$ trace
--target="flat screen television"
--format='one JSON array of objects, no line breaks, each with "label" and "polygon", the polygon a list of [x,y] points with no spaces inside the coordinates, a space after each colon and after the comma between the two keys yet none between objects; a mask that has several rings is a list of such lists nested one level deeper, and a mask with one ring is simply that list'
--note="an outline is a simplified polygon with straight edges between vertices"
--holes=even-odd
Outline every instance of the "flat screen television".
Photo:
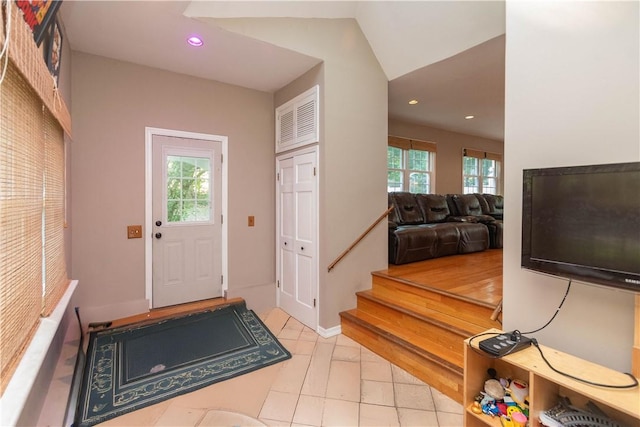
[{"label": "flat screen television", "polygon": [[628,163],[534,169],[525,169],[523,173],[522,250],[521,264],[524,268],[565,278],[640,292],[640,162]]}]

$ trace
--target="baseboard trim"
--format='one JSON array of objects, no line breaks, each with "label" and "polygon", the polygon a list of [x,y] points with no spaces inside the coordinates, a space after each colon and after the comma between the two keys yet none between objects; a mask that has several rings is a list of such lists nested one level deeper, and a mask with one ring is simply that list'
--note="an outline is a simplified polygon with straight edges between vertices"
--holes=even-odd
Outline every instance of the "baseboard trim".
[{"label": "baseboard trim", "polygon": [[319,326],[317,329],[317,333],[322,337],[326,339],[331,337],[336,336],[341,334],[341,325],[339,325],[334,327],[326,329]]}]

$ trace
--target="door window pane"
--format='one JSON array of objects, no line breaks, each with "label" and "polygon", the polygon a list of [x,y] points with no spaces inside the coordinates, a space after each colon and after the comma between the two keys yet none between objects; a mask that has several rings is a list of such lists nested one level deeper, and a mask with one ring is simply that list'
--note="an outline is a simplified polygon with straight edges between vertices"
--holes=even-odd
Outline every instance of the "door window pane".
[{"label": "door window pane", "polygon": [[182,156],[167,156],[167,184],[166,188],[167,200],[167,221],[171,223],[184,222],[194,222],[209,221],[211,214],[210,173],[211,167],[209,158]]}]

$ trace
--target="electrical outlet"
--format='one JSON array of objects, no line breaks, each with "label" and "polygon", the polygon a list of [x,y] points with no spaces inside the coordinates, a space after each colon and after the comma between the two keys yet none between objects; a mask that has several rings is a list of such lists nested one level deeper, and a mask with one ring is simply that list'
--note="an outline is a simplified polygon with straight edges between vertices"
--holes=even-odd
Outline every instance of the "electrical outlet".
[{"label": "electrical outlet", "polygon": [[139,238],[143,237],[142,236],[142,226],[140,225],[129,225],[131,226],[127,226],[127,231],[128,239]]},{"label": "electrical outlet", "polygon": [[248,226],[251,227],[255,226],[255,217],[253,216],[249,216],[248,219]]}]

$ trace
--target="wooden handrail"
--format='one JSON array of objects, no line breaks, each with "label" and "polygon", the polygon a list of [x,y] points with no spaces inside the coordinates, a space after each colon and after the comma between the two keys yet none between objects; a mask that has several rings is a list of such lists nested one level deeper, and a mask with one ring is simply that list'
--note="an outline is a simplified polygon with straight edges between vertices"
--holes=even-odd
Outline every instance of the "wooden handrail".
[{"label": "wooden handrail", "polygon": [[344,251],[328,266],[328,272],[330,272],[335,266],[339,262],[364,238],[368,233],[372,231],[375,226],[380,222],[393,210],[393,206],[391,206],[375,221]]}]

